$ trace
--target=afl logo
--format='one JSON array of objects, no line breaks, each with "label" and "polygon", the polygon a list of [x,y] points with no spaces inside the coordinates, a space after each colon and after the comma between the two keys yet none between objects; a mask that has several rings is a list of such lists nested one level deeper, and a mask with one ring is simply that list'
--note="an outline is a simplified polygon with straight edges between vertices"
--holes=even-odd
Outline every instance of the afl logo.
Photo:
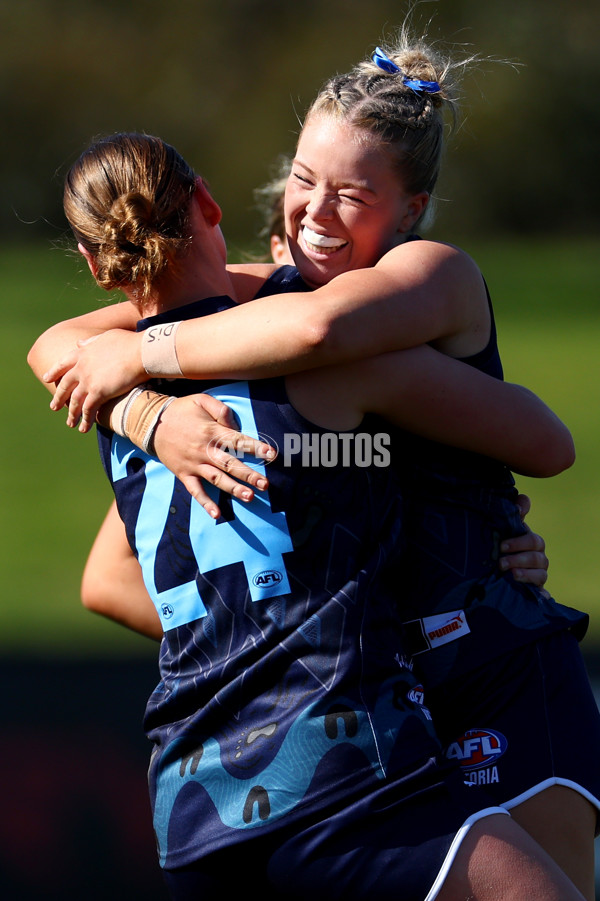
[{"label": "afl logo", "polygon": [[254,576],[251,583],[256,587],[263,588],[280,583],[282,580],[282,575],[279,571],[273,570],[265,570]]},{"label": "afl logo", "polygon": [[407,695],[408,699],[414,703],[423,706],[424,704],[424,690],[422,685],[417,685],[410,690]]},{"label": "afl logo", "polygon": [[174,608],[170,605],[165,603],[161,605],[162,612],[164,619],[168,619],[172,617],[174,613]]},{"label": "afl logo", "polygon": [[450,744],[446,752],[446,758],[457,760],[464,769],[474,769],[494,764],[507,749],[508,743],[504,735],[496,731],[473,729],[468,731],[456,741]]}]

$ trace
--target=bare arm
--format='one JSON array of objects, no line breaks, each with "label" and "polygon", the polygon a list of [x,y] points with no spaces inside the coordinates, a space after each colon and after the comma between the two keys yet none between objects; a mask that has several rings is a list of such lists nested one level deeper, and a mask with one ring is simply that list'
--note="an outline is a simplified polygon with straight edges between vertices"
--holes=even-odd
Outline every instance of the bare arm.
[{"label": "bare arm", "polygon": [[[186,378],[254,378],[290,373],[427,343],[453,356],[464,356],[477,351],[485,344],[489,330],[489,314],[483,281],[479,270],[466,254],[445,245],[420,240],[393,249],[370,269],[347,272],[313,292],[266,297],[208,317],[182,323],[177,334],[177,356]],[[70,420],[78,420],[81,410],[90,420],[100,404],[146,379],[141,356],[142,336],[116,331],[83,349],[76,359],[61,360],[48,374],[51,381],[63,378],[55,397],[55,410],[70,402]],[[115,371],[114,360],[120,360],[120,372]]]},{"label": "bare arm", "polygon": [[[328,426],[332,413],[350,417],[353,422],[340,422],[336,427],[345,428],[355,424],[366,411],[372,410],[391,419],[399,425],[436,440],[442,440],[492,456],[512,453],[521,468],[533,475],[551,475],[572,463],[572,442],[567,429],[541,401],[519,386],[506,385],[427,347],[383,356],[349,367],[337,367],[296,376],[288,380],[290,397],[300,411]],[[83,592],[86,606],[127,626],[154,637],[160,636],[160,625],[141,581],[141,572],[125,541],[123,526],[113,507],[97,539],[86,569]],[[501,569],[512,569],[515,578],[542,586],[547,578],[548,562],[541,537],[531,532],[506,542],[505,550],[512,554],[501,559]],[[525,430],[521,444],[516,450],[511,443],[504,444],[509,425],[515,416],[527,417],[537,424],[530,430]],[[521,498],[524,516],[529,510],[529,499]],[[123,552],[114,549],[111,540],[125,548]],[[562,458],[555,448],[561,444]]]},{"label": "bare arm", "polygon": [[[176,401],[168,415],[175,418],[175,407],[189,409],[192,404],[195,415],[193,419],[194,433],[188,430],[184,433],[190,436],[187,444],[183,441],[181,433],[175,434],[173,446],[188,450],[193,457],[193,466],[176,472],[191,493],[205,508],[210,515],[216,518],[220,513],[219,507],[204,490],[203,479],[224,491],[246,501],[253,498],[253,487],[263,491],[269,483],[239,459],[235,452],[241,449],[268,460],[270,450],[266,444],[239,433],[230,411],[222,404],[217,404],[212,397],[200,394]],[[139,311],[132,303],[123,302],[56,324],[43,333],[30,350],[27,360],[35,374],[50,391],[55,392],[54,381],[43,381],[43,374],[57,357],[74,352],[77,342],[93,339],[105,332],[109,326],[118,326],[124,335],[134,337]],[[159,452],[160,459],[169,462],[170,441],[168,432]],[[110,412],[113,402],[105,405],[100,421],[110,427]],[[89,420],[81,431],[88,431],[93,423]],[[180,429],[185,427],[185,419],[179,416]],[[67,423],[73,427],[78,423],[72,418]],[[117,368],[114,363],[118,357],[113,359],[113,371]],[[228,453],[226,448],[231,448],[235,453]]]},{"label": "bare arm", "polygon": [[186,378],[252,378],[284,374],[358,359],[428,343],[453,356],[466,356],[473,350],[467,342],[479,342],[479,350],[485,343],[485,329],[489,324],[487,302],[482,276],[477,266],[465,253],[451,246],[429,241],[415,241],[397,247],[390,251],[372,268],[347,272],[311,292],[262,298],[205,320],[183,323],[177,337],[177,353]]},{"label": "bare arm", "polygon": [[[55,364],[74,350],[78,342],[96,336],[113,329],[135,331],[136,324],[140,317],[139,309],[127,301],[113,303],[107,306],[55,324],[42,333],[34,343],[28,354],[28,363],[39,380],[43,381],[44,374]],[[236,292],[241,303],[254,298],[266,280],[278,267],[255,263],[228,267],[234,281]]]},{"label": "bare arm", "polygon": [[84,571],[81,588],[82,603],[88,609],[153,639],[160,640],[163,633],[158,615],[143,582],[141,568],[126,539],[124,526],[113,501],[92,547]]},{"label": "bare arm", "polygon": [[505,383],[429,347],[425,346],[382,355],[357,363],[299,374],[288,378],[288,393],[293,404],[305,416],[323,426],[340,430],[356,427],[365,413],[374,412],[405,429],[426,438],[499,460],[516,472],[533,477],[547,477],[555,475],[572,465],[575,456],[572,438],[566,426],[537,396],[521,386]]},{"label": "bare arm", "polygon": [[[575,449],[570,431],[554,412],[535,395],[524,387],[503,382],[427,347],[421,347],[395,354],[383,355],[358,365],[370,375],[370,398],[364,398],[365,410],[372,409],[411,431],[433,440],[463,448],[502,461],[514,472],[533,477],[551,477],[570,467],[575,459]],[[398,381],[404,388],[399,396]]]},{"label": "bare arm", "polygon": [[[393,248],[373,268],[348,272],[312,292],[280,295],[257,299],[250,307],[244,302],[232,310],[184,323],[178,336],[178,355],[187,378],[255,378],[321,366],[449,338],[472,327],[473,297],[480,301],[481,276],[474,262],[459,249],[435,242],[419,241]],[[30,364],[39,378],[59,357],[60,343],[68,351],[78,340],[108,329],[133,328],[120,308],[131,304],[118,304],[54,326],[41,336],[32,350]],[[261,276],[253,275],[253,267],[240,266],[229,269],[244,300],[249,290],[257,291],[272,267],[254,267]]]},{"label": "bare arm", "polygon": [[44,373],[58,360],[63,358],[75,348],[78,342],[101,334],[110,329],[125,329],[133,331],[140,316],[139,312],[128,300],[120,303],[115,303],[108,306],[56,324],[47,329],[36,341],[28,353],[27,361],[37,378],[42,382]]}]

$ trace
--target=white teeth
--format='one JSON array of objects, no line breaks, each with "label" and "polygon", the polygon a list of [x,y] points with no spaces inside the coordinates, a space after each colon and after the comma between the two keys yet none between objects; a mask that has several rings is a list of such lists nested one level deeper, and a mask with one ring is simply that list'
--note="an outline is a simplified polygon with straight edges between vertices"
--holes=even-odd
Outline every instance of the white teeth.
[{"label": "white teeth", "polygon": [[325,235],[318,234],[308,227],[304,225],[303,230],[303,236],[305,241],[309,244],[319,247],[329,248],[341,246],[345,243],[342,239]]}]

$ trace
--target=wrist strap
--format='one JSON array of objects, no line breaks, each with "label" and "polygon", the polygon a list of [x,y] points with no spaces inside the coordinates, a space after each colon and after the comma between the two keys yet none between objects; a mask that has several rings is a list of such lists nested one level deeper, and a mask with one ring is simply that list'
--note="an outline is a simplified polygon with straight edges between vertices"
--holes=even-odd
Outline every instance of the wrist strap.
[{"label": "wrist strap", "polygon": [[140,386],[135,388],[114,403],[109,415],[108,422],[104,422],[106,417],[102,415],[102,409],[99,411],[97,419],[101,424],[106,425],[114,432],[123,437],[127,437],[126,427],[129,411],[132,403],[142,392],[146,386]]},{"label": "wrist strap", "polygon": [[166,408],[174,401],[176,397],[160,394],[152,390],[149,386],[145,385],[134,389],[115,404],[110,414],[109,426],[113,431],[122,436],[128,438],[137,446],[147,454],[154,455],[154,436],[160,417]]},{"label": "wrist strap", "polygon": [[181,321],[152,326],[142,332],[142,345],[141,350],[142,364],[147,374],[166,377],[183,376],[179,363],[176,351],[176,333]]}]

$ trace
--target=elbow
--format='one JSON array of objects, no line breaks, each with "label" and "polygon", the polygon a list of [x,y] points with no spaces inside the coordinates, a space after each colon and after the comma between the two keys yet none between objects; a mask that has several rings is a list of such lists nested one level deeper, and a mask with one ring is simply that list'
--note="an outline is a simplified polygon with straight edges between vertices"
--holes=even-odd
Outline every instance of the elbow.
[{"label": "elbow", "polygon": [[576,458],[575,445],[571,434],[565,426],[560,437],[554,435],[552,440],[546,442],[538,448],[535,457],[535,462],[530,471],[522,474],[540,478],[549,478],[557,475],[572,467]]},{"label": "elbow", "polygon": [[565,435],[560,443],[560,447],[557,447],[551,460],[552,466],[548,476],[557,475],[572,467],[576,458],[576,454],[575,445],[571,433],[565,428]]},{"label": "elbow", "polygon": [[106,598],[103,592],[99,588],[98,582],[87,577],[84,571],[80,589],[80,599],[83,607],[88,611],[105,615],[107,609]]},{"label": "elbow", "polygon": [[43,376],[54,361],[51,355],[51,349],[53,345],[53,337],[55,326],[53,326],[37,338],[27,354],[27,363],[39,381],[43,382]]},{"label": "elbow", "polygon": [[91,593],[86,590],[82,584],[80,595],[80,599],[83,607],[87,610],[93,612],[98,612],[99,607],[97,601],[97,597]]},{"label": "elbow", "polygon": [[32,346],[27,355],[27,363],[37,377],[41,379],[43,372],[41,371],[39,349],[39,338]]},{"label": "elbow", "polygon": [[305,315],[298,329],[304,353],[307,359],[301,362],[310,365],[311,368],[343,362],[347,353],[347,346],[348,342],[341,339],[339,325],[334,318],[328,317],[325,310],[316,308],[313,304],[307,315]]},{"label": "elbow", "polygon": [[312,305],[309,313],[304,319],[303,331],[304,335],[304,339],[309,349],[314,350],[325,347],[330,343],[333,335],[333,324],[327,316],[323,315],[323,311],[316,308]]}]

